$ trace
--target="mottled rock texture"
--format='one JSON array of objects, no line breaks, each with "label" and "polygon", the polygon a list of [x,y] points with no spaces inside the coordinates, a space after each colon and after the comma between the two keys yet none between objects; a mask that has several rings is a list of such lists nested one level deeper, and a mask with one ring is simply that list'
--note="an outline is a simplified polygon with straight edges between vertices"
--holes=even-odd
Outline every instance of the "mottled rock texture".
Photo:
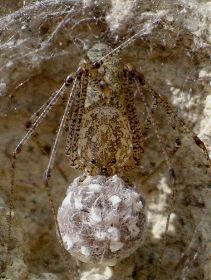
[{"label": "mottled rock texture", "polygon": [[[121,51],[120,55],[125,63],[130,63],[142,70],[148,83],[158,92],[167,97],[170,103],[187,124],[198,134],[211,151],[211,93],[210,89],[211,71],[210,67],[211,43],[211,5],[209,1],[144,1],[116,1],[97,1],[47,0],[43,1],[1,0],[0,9],[0,153],[0,260],[4,258],[6,226],[5,217],[8,210],[8,193],[11,173],[10,156],[12,151],[25,132],[24,125],[29,118],[62,83],[67,74],[75,71],[84,54],[94,43],[101,41],[107,43],[113,48],[144,28],[146,34]],[[141,168],[129,173],[129,177],[139,186],[147,202],[149,222],[145,244],[131,256],[112,268],[77,264],[70,258],[71,274],[65,267],[46,193],[42,179],[48,160],[50,151],[64,107],[62,103],[57,105],[37,130],[38,134],[24,148],[17,161],[15,192],[15,207],[12,234],[11,254],[8,269],[7,279],[17,280],[28,279],[74,279],[74,274],[79,274],[76,278],[85,280],[104,279],[156,279],[156,272],[159,279],[210,279],[211,272],[210,255],[211,250],[210,231],[211,206],[210,201],[210,174],[205,166],[206,161],[201,151],[187,133],[180,126],[173,130],[163,109],[158,108],[154,114],[164,144],[170,155],[177,178],[174,201],[174,208],[168,235],[165,243],[163,235],[171,193],[168,183],[168,169],[153,129],[149,131]],[[51,180],[52,194],[56,207],[62,203],[68,184],[81,173],[70,168],[64,154],[65,139],[60,146]],[[141,121],[147,120],[141,99],[137,96],[136,103]],[[182,145],[176,152],[172,152],[177,138],[181,139]],[[148,30],[146,24],[157,20],[161,23]],[[163,251],[163,261],[158,262]]]}]

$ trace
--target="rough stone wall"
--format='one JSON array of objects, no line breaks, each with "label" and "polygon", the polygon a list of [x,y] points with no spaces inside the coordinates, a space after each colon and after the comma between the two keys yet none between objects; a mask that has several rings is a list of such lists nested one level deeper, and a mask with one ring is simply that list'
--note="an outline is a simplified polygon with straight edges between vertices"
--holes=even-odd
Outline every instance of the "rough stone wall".
[{"label": "rough stone wall", "polygon": [[[146,22],[160,21],[159,25],[151,30],[145,29],[147,34],[139,38],[119,54],[124,61],[142,69],[147,80],[157,92],[166,96],[174,108],[183,119],[204,141],[209,151],[211,150],[211,96],[210,86],[211,80],[210,57],[211,3],[204,1],[91,1],[54,0],[38,1],[2,1],[0,9],[0,142],[1,149],[0,160],[0,259],[4,257],[6,225],[4,217],[7,211],[7,194],[11,175],[10,154],[25,132],[24,125],[29,118],[61,84],[68,73],[75,71],[86,50],[96,42],[103,41],[114,48],[133,35],[143,29]],[[112,268],[79,264],[80,272],[79,279],[154,279],[157,270],[159,279],[210,279],[211,272],[210,259],[211,244],[210,239],[210,175],[205,167],[206,160],[200,150],[180,126],[173,132],[165,112],[158,107],[155,116],[161,134],[165,140],[164,145],[170,154],[177,177],[177,185],[175,193],[175,204],[166,244],[162,235],[165,227],[165,221],[171,193],[168,183],[166,165],[153,129],[150,131],[140,169],[128,174],[144,194],[147,201],[149,222],[145,245],[135,252],[131,257]],[[63,264],[61,250],[58,243],[51,213],[42,180],[49,156],[49,151],[54,139],[64,106],[60,103],[38,129],[38,135],[31,140],[18,157],[16,174],[15,195],[15,207],[12,237],[11,261],[9,265],[8,279],[73,279],[73,275],[69,274]],[[64,155],[65,140],[63,140],[58,151],[56,165],[51,182],[53,197],[57,206],[61,203],[68,185],[80,172],[71,169]],[[137,95],[137,109],[142,122],[146,119],[141,100]],[[175,140],[179,137],[183,145],[173,153]],[[159,256],[163,250],[164,254],[163,262],[159,265]],[[75,261],[70,259],[73,270],[77,270]]]}]

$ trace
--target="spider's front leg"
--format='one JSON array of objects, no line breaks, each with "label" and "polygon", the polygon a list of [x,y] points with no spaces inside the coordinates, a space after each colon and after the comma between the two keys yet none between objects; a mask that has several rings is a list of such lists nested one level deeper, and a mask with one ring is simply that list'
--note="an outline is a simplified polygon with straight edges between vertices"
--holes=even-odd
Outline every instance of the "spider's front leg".
[{"label": "spider's front leg", "polygon": [[11,179],[9,193],[8,197],[9,211],[7,219],[8,226],[8,230],[6,240],[6,250],[5,257],[2,263],[2,270],[5,274],[7,273],[7,269],[9,257],[10,249],[11,237],[12,217],[12,213],[14,209],[13,200],[14,202],[14,188],[15,172],[17,156],[22,150],[24,146],[28,141],[36,130],[39,125],[45,118],[57,102],[59,98],[63,96],[66,92],[67,88],[72,84],[73,79],[71,75],[69,76],[68,76],[66,80],[59,90],[56,92],[52,94],[52,95],[40,108],[31,118],[29,128],[26,134],[25,135],[16,147],[12,154],[11,159]]}]

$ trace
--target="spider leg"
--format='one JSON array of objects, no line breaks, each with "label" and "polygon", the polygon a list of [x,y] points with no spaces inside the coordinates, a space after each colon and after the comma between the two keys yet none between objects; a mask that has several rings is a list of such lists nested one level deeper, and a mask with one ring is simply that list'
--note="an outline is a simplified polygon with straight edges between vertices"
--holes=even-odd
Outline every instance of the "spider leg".
[{"label": "spider leg", "polygon": [[[49,156],[49,153],[47,149],[46,151],[46,147],[42,145],[38,137],[39,136],[37,132],[33,137],[35,142],[39,149],[42,154],[46,156]],[[60,166],[60,165],[56,160],[55,162],[55,167],[60,174],[62,178],[63,178],[66,183],[68,182],[68,179],[64,172]]]},{"label": "spider leg", "polygon": [[[188,127],[188,126],[174,111],[169,103],[166,98],[157,93],[152,89],[149,87],[147,87],[147,91],[148,92],[154,97],[165,110],[168,115],[173,127],[175,122],[175,120],[183,127],[187,134],[191,135],[192,138],[197,146],[201,149],[205,156],[208,163],[208,168],[211,168],[211,160],[209,156],[209,154],[205,145],[201,139],[194,133],[192,129]],[[142,89],[145,91],[146,89]]]},{"label": "spider leg", "polygon": [[[170,217],[173,210],[175,193],[176,179],[175,173],[169,156],[168,153],[163,144],[163,140],[160,134],[155,120],[148,104],[145,96],[145,92],[143,92],[141,87],[140,85],[140,81],[138,78],[134,78],[137,86],[138,92],[139,93],[142,100],[145,108],[149,117],[151,123],[154,128],[155,132],[157,138],[162,151],[164,157],[168,167],[169,176],[172,193],[171,198],[170,206],[168,209],[167,214],[168,212],[167,218],[164,235],[164,243],[166,243],[168,227],[169,227]],[[161,255],[159,259],[159,264],[161,264],[163,258],[164,250],[161,250]],[[158,276],[158,270],[157,268],[155,280]]]},{"label": "spider leg", "polygon": [[[191,136],[195,143],[202,151],[207,161],[207,163],[206,167],[211,168],[211,162],[208,151],[207,150],[205,145],[193,131],[176,113],[171,106],[166,98],[153,90],[145,81],[143,76],[141,73],[135,72],[136,79],[140,85],[140,92],[141,90],[143,97],[147,94],[149,95],[150,94],[153,99],[154,105],[154,109],[158,104],[163,107],[169,118],[169,121],[173,129],[175,129],[175,123],[178,123],[180,126],[180,128],[183,128],[185,132]],[[174,152],[178,149],[181,143],[180,143],[179,139],[177,139],[178,141],[177,146]],[[175,188],[175,192],[173,189],[172,198],[172,202],[174,201],[174,197],[176,189]],[[159,262],[161,263],[162,261],[163,255],[163,251]],[[157,269],[156,278],[157,280],[158,275],[158,271]],[[173,171],[173,176],[175,180],[175,178],[174,173]],[[166,242],[166,236],[164,242]],[[174,184],[175,186],[175,181]]]},{"label": "spider leg", "polygon": [[57,93],[57,91],[55,92],[51,95],[47,101],[45,101],[45,103],[35,112],[33,114],[30,118],[29,123],[30,121],[30,123],[35,121],[45,109],[48,105],[55,97]]},{"label": "spider leg", "polygon": [[75,79],[73,85],[72,89],[69,96],[62,119],[60,123],[59,129],[57,133],[55,141],[53,146],[52,149],[49,161],[48,166],[46,170],[44,181],[48,184],[48,181],[51,176],[51,172],[54,162],[57,149],[61,138],[66,121],[67,116],[71,111],[72,113],[72,107],[76,94],[75,87],[76,89],[77,83],[77,79]]},{"label": "spider leg", "polygon": [[[45,109],[51,102],[53,100],[54,100],[58,92],[65,86],[67,87],[71,85],[73,77],[73,75],[68,75],[70,76],[67,76],[66,80],[62,86],[59,90],[54,92],[44,104],[35,112],[33,114],[30,118],[29,123],[30,125],[33,121],[34,123],[36,120],[41,114]],[[66,103],[66,96],[64,94],[65,90],[61,93],[60,97],[62,98],[62,101],[65,105]]]},{"label": "spider leg", "polygon": [[134,83],[133,74],[132,76],[129,70],[128,72],[126,68],[125,71],[126,79],[124,79],[123,89],[124,89],[124,110],[128,118],[130,126],[131,132],[132,130],[133,153],[133,157],[135,165],[136,166],[140,166],[141,156],[144,152],[144,140],[146,137],[147,126],[143,127],[140,123],[139,119],[137,115],[135,105],[134,87]]},{"label": "spider leg", "polygon": [[[170,183],[172,187],[172,197],[174,197],[174,193],[176,181],[176,178],[174,170],[172,166],[171,160],[166,149],[165,148],[163,144],[163,140],[161,136],[157,127],[157,125],[152,113],[147,102],[144,92],[141,89],[139,83],[136,78],[136,83],[138,90],[139,93],[142,99],[144,105],[149,117],[150,121],[154,128],[156,136],[160,145],[164,157],[169,169],[169,173]],[[166,234],[168,230],[168,229],[171,211],[168,214],[166,226],[165,231]],[[170,210],[172,210],[171,208]]]},{"label": "spider leg", "polygon": [[23,146],[25,145],[37,128],[42,121],[47,115],[56,103],[61,96],[65,93],[67,86],[65,82],[46,106],[44,110],[36,119],[32,124],[29,129],[25,135],[19,143],[15,149],[13,153],[13,157],[14,157],[21,151]]},{"label": "spider leg", "polygon": [[[75,110],[77,110],[78,101],[80,92],[79,90],[80,86],[80,81],[78,81],[77,85],[76,83],[75,92],[76,92],[75,97],[74,103],[73,103],[69,113],[67,115],[64,127],[65,132],[68,133],[69,133],[70,129],[70,126],[74,124],[71,124],[75,122],[75,117],[77,114],[75,116]],[[67,102],[67,98],[65,101],[63,98],[62,102],[64,105],[64,109],[65,107]]]},{"label": "spider leg", "polygon": [[78,142],[82,119],[85,109],[84,107],[86,98],[89,77],[87,74],[83,74],[81,78],[79,85],[76,95],[74,107],[74,111],[71,118],[68,116],[71,121],[69,125],[69,129],[68,134],[66,148],[65,153],[69,158],[70,165],[75,167],[75,168],[79,167],[80,164],[78,160]]},{"label": "spider leg", "polygon": [[51,177],[51,173],[52,169],[54,163],[57,150],[59,144],[64,128],[67,116],[71,110],[76,94],[75,87],[76,89],[77,83],[77,78],[73,81],[73,86],[68,98],[64,113],[62,117],[58,131],[56,137],[51,153],[49,161],[45,174],[44,179],[44,183],[48,197],[49,202],[52,213],[56,227],[59,238],[59,241],[61,246],[65,264],[67,267],[70,274],[72,270],[68,260],[68,254],[64,247],[63,243],[59,226],[57,221],[57,217],[53,199],[50,190],[49,181]]},{"label": "spider leg", "polygon": [[195,259],[202,253],[202,249],[205,250],[207,249],[205,248],[200,248],[200,246],[196,248],[196,245],[195,247],[198,237],[199,239],[200,228],[203,227],[204,220],[207,213],[203,215],[200,221],[195,228],[193,234],[192,238],[190,241],[190,242],[181,255],[180,259],[179,259],[174,268],[174,275],[173,279],[178,279],[178,275],[186,274],[187,272],[193,264]]},{"label": "spider leg", "polygon": [[151,33],[154,28],[159,25],[160,21],[160,19],[158,19],[151,22],[149,22],[145,23],[144,27],[138,32],[136,33],[132,36],[117,47],[101,58],[100,61],[103,62],[110,57],[112,57],[113,54],[117,54],[118,53],[128,46],[132,44],[138,37],[142,37],[147,35]]},{"label": "spider leg", "polygon": [[[13,206],[14,196],[14,190],[15,174],[17,155],[21,152],[23,147],[31,137],[32,135],[36,130],[39,125],[51,110],[61,96],[66,92],[66,88],[72,83],[72,77],[68,76],[65,82],[61,87],[45,104],[45,106],[40,107],[44,109],[31,125],[29,129],[25,135],[16,147],[12,154],[11,159],[11,179],[9,192],[8,196],[9,212],[7,219],[8,229],[6,244],[6,251],[4,260],[2,262],[2,271],[6,273],[8,264],[10,247],[11,238],[12,222],[12,214],[14,210],[14,204]],[[40,110],[37,111],[41,111],[41,108]]]}]

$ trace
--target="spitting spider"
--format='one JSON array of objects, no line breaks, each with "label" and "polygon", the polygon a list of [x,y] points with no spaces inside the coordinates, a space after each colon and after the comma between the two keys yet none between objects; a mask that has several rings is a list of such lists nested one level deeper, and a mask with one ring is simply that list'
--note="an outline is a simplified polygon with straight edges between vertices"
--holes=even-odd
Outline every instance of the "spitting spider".
[{"label": "spitting spider", "polygon": [[[197,146],[202,150],[208,162],[207,166],[210,167],[211,163],[205,145],[174,111],[166,99],[152,89],[145,79],[143,73],[129,65],[123,65],[117,54],[123,47],[127,46],[130,42],[113,50],[106,45],[101,43],[95,45],[87,53],[86,60],[82,62],[76,73],[68,76],[61,88],[50,97],[32,117],[30,123],[28,131],[19,143],[13,153],[12,158],[12,173],[9,206],[7,248],[6,255],[2,267],[5,272],[8,264],[11,234],[14,188],[14,179],[16,160],[17,156],[36,130],[39,125],[60,98],[67,98],[65,109],[56,137],[51,153],[47,169],[46,169],[44,181],[59,237],[63,249],[64,257],[66,254],[63,243],[54,203],[50,191],[49,183],[56,153],[63,131],[67,132],[67,141],[65,153],[69,159],[70,167],[83,170],[84,176],[79,180],[83,182],[89,175],[94,177],[101,176],[107,178],[117,175],[130,185],[131,184],[126,175],[127,170],[140,167],[147,137],[149,128],[153,128],[159,145],[167,165],[172,193],[172,200],[169,207],[167,220],[165,228],[165,233],[167,233],[169,225],[170,217],[173,207],[174,190],[176,183],[176,175],[169,155],[159,131],[153,112],[157,107],[162,108],[166,113],[169,119],[169,122],[173,129],[179,126],[188,134],[192,137]],[[135,106],[135,93],[139,96],[147,117],[144,123],[140,123]],[[66,95],[69,87],[71,90],[68,97]]]}]

